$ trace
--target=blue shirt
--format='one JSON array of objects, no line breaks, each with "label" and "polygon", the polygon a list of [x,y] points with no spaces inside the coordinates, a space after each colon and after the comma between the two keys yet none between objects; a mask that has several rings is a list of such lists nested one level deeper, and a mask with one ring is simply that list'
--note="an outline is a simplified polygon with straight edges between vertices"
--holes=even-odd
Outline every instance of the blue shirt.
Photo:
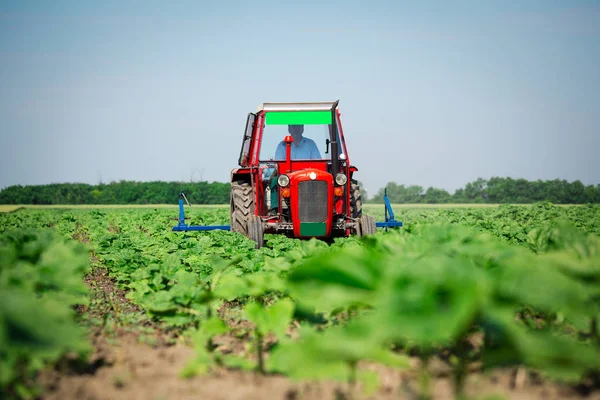
[{"label": "blue shirt", "polygon": [[[297,145],[294,141],[291,145],[291,160],[302,159],[322,159],[318,148],[316,144],[313,140],[303,137],[299,145]],[[285,160],[286,156],[286,143],[283,141],[278,144],[275,155],[275,160]]]}]

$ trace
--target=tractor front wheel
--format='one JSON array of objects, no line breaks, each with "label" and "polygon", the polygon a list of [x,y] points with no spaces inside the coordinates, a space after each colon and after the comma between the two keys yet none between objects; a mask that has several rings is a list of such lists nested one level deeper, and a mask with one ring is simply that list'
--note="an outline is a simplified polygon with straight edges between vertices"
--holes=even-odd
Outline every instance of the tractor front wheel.
[{"label": "tractor front wheel", "polygon": [[231,194],[230,198],[231,210],[231,231],[241,233],[244,235],[248,236],[247,223],[250,217],[254,215],[254,201],[252,195],[252,188],[249,182],[243,181],[237,181],[231,183]]},{"label": "tractor front wheel", "polygon": [[248,232],[247,236],[256,243],[255,248],[257,249],[261,248],[264,244],[264,228],[262,220],[259,216],[253,215],[248,219],[247,226],[247,232]]},{"label": "tractor front wheel", "polygon": [[359,235],[362,236],[371,235],[376,233],[376,223],[374,217],[364,214],[359,218]]}]

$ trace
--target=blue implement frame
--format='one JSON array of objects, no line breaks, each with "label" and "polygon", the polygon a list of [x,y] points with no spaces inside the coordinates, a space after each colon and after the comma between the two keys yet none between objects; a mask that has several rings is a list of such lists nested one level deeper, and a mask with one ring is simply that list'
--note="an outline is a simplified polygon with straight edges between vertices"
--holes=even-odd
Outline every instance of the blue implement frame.
[{"label": "blue implement frame", "polygon": [[193,225],[189,225],[185,223],[184,203],[185,198],[187,203],[187,200],[183,192],[181,192],[179,196],[179,215],[178,224],[171,229],[174,231],[204,231],[219,230],[223,230],[230,231],[230,225],[215,225],[209,226]]},{"label": "blue implement frame", "polygon": [[[221,230],[230,231],[230,225],[189,225],[185,223],[184,198],[187,203],[187,199],[182,191],[179,196],[179,213],[178,224],[172,228],[172,231],[204,231]],[[395,220],[393,211],[386,191],[384,192],[385,214],[385,222],[376,222],[376,226],[382,228],[394,228],[403,227],[402,222]]]},{"label": "blue implement frame", "polygon": [[385,228],[402,227],[402,222],[395,220],[394,214],[392,209],[391,204],[387,195],[387,189],[384,189],[385,216],[385,222],[376,222],[376,226]]}]

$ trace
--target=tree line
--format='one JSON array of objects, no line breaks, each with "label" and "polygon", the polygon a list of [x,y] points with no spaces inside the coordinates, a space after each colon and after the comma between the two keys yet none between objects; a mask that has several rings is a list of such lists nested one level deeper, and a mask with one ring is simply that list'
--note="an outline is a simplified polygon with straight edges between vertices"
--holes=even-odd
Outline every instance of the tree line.
[{"label": "tree line", "polygon": [[394,182],[390,182],[368,201],[375,203],[383,203],[384,190],[387,190],[387,195],[392,203],[429,203],[433,204],[444,203],[458,203],[525,204],[543,201],[549,201],[556,204],[575,204],[600,203],[600,185],[585,185],[579,181],[569,182],[565,180],[529,181],[525,179],[517,179],[497,177],[493,177],[488,180],[480,178],[473,182],[467,183],[464,188],[459,188],[452,194],[443,189],[430,187],[425,190],[422,186],[398,184]]},{"label": "tree line", "polygon": [[81,183],[67,183],[23,186],[17,185],[7,187],[0,191],[0,204],[32,204],[45,205],[68,204],[174,204],[178,202],[179,193],[183,191],[192,204],[229,204],[230,188],[230,183],[214,182],[166,182],[160,181],[150,182],[120,181],[106,184],[93,185]]},{"label": "tree line", "polygon": [[[179,193],[183,190],[191,203],[200,204],[229,204],[230,184],[219,182],[166,182],[160,181],[150,182],[120,181],[95,185],[79,183],[68,183],[24,186],[18,185],[8,187],[0,191],[0,204],[37,204],[42,205],[65,204],[172,204],[177,202]],[[600,185],[590,185],[586,186],[579,181],[569,182],[565,180],[531,181],[520,179],[494,177],[488,180],[480,178],[451,194],[446,190],[432,187],[426,189],[417,185],[407,185],[390,182],[367,202],[382,203],[385,189],[392,203],[429,203],[433,204],[446,203],[505,203],[522,204],[547,201],[557,204],[573,204],[600,203]],[[363,192],[363,199],[368,198]]]}]

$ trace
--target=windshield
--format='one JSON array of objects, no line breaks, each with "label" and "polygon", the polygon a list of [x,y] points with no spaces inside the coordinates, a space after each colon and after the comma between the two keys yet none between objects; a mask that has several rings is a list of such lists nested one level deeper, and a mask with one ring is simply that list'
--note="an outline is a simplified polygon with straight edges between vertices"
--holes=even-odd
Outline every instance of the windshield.
[{"label": "windshield", "polygon": [[[287,136],[291,136],[295,140],[291,145],[291,159],[296,160],[331,160],[331,111],[299,111],[297,112],[270,112],[266,114],[266,122],[263,132],[260,156],[260,161],[285,160],[286,154],[286,145],[283,140]],[[338,148],[341,155],[341,144],[338,138]]]}]

